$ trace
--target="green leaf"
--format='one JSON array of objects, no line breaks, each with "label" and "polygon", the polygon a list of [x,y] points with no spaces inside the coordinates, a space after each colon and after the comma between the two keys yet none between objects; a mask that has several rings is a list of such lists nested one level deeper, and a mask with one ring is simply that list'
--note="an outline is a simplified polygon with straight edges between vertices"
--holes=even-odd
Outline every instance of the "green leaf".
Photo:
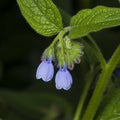
[{"label": "green leaf", "polygon": [[23,15],[32,28],[37,32],[45,36],[51,36],[57,33],[63,28],[62,25],[62,19],[60,14],[57,8],[52,1],[53,0],[17,0],[18,3],[21,11]]},{"label": "green leaf", "polygon": [[70,24],[72,29],[71,30],[69,34],[70,39],[71,38],[75,38],[82,37],[87,35],[91,32],[95,32],[105,28],[113,27],[119,25],[120,25],[120,8],[111,8],[102,6],[98,6],[92,9],[88,9],[82,10],[76,14],[76,15],[71,18]]},{"label": "green leaf", "polygon": [[99,114],[99,115],[96,120],[120,120],[120,89],[118,89],[116,90],[105,99],[104,100],[101,105],[102,105],[102,112],[97,114]]}]

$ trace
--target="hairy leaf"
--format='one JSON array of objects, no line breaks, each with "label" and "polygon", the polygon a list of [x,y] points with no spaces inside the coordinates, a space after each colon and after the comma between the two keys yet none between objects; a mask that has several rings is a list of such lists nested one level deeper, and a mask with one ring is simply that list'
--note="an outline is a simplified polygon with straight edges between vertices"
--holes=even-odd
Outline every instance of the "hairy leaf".
[{"label": "hairy leaf", "polygon": [[62,21],[61,16],[58,10],[52,1],[53,0],[17,0],[18,3],[21,11],[23,15],[27,21],[35,31],[45,36],[51,36],[59,32],[62,28]]},{"label": "hairy leaf", "polygon": [[76,15],[71,18],[71,23],[70,21],[71,28],[72,28],[70,33],[69,36],[71,38],[76,38],[80,37],[85,36],[91,32],[95,32],[105,28],[107,28],[115,26],[120,25],[120,8],[111,8],[102,6],[98,6],[92,9],[88,9],[82,10],[76,14]]}]

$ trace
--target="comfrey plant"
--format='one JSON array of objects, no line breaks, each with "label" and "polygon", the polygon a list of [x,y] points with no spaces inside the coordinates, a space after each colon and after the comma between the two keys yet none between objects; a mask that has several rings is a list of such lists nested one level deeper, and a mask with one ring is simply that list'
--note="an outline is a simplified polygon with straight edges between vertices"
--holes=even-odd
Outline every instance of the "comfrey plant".
[{"label": "comfrey plant", "polygon": [[[109,106],[105,109],[107,112],[104,111],[100,116],[95,117],[100,104],[103,99],[103,94],[105,91],[109,81],[113,73],[117,66],[120,62],[120,46],[119,44],[109,61],[106,61],[101,52],[95,41],[89,34],[89,33],[98,31],[103,29],[112,27],[120,25],[120,8],[113,8],[102,6],[98,6],[92,9],[85,9],[80,11],[70,19],[70,25],[66,27],[63,27],[62,18],[57,8],[54,3],[50,0],[17,0],[18,4],[23,15],[32,28],[38,33],[44,36],[51,36],[56,35],[56,36],[50,45],[45,50],[42,55],[42,61],[37,69],[36,75],[36,79],[41,79],[46,82],[52,80],[54,75],[54,71],[53,62],[58,63],[56,65],[59,69],[55,77],[55,83],[58,90],[60,89],[69,90],[73,82],[73,79],[68,69],[72,70],[75,63],[80,63],[83,52],[90,65],[90,69],[85,78],[88,79],[84,87],[82,95],[81,95],[79,103],[75,113],[74,120],[94,120],[92,119],[101,120],[107,120],[120,119],[116,111],[120,111],[115,106],[113,109],[115,113],[109,114]],[[99,76],[95,85],[95,89],[94,90],[87,106],[83,106],[87,97],[88,92],[96,74],[100,70]],[[119,77],[119,70],[117,70],[116,73]],[[96,64],[100,63],[96,68]],[[82,41],[75,41],[74,39]],[[112,101],[114,102],[116,100],[116,99]]]},{"label": "comfrey plant", "polygon": [[52,56],[46,61],[47,60],[42,60],[42,62],[38,67],[37,69],[36,76],[37,79],[41,79],[42,77],[43,81],[47,82],[51,80],[53,78],[54,70],[52,62]]},{"label": "comfrey plant", "polygon": [[[57,62],[57,66],[59,67],[59,71],[57,73],[55,79],[56,87],[57,89],[61,89],[63,88],[65,90],[71,89],[70,88],[72,84],[72,77],[70,73],[66,68],[73,69],[74,65],[74,63],[78,63],[80,60],[81,55],[83,54],[82,49],[83,48],[82,44],[81,44],[77,42],[71,41],[68,36],[62,36],[64,37],[57,40],[55,45],[55,42],[54,44],[52,43],[45,51],[42,56],[42,63],[38,66],[36,76],[37,79],[43,79],[43,81],[47,82],[51,80],[52,80],[54,72],[53,63],[52,65],[52,60]],[[67,29],[69,29],[68,27]],[[64,32],[66,32],[65,30]]]}]

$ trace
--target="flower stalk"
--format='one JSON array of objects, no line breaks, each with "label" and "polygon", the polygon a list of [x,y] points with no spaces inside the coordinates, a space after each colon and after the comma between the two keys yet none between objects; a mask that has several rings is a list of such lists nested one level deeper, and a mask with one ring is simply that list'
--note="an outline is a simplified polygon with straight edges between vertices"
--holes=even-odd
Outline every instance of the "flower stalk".
[{"label": "flower stalk", "polygon": [[106,65],[102,72],[98,81],[96,85],[96,87],[91,98],[85,113],[83,117],[83,120],[93,120],[93,119],[98,108],[101,101],[102,97],[107,85],[112,74],[112,73],[116,67],[117,65],[120,61],[120,54],[119,56],[120,52],[120,44],[115,51],[113,55],[109,61],[107,65],[106,63]]}]

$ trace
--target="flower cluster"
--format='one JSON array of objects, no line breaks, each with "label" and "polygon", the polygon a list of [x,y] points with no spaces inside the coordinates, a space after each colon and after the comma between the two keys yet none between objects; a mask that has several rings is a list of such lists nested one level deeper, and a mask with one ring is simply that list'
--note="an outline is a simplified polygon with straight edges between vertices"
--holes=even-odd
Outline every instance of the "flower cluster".
[{"label": "flower cluster", "polygon": [[67,68],[72,69],[73,69],[74,65],[74,63],[78,63],[80,62],[80,58],[83,53],[82,51],[83,47],[80,43],[73,41],[71,41],[67,36],[63,38],[64,39],[58,41],[55,45],[51,47],[51,46],[47,48],[43,54],[43,58],[41,63],[40,64],[37,69],[36,75],[36,79],[41,79],[46,82],[51,81],[53,77],[54,73],[54,68],[52,62],[53,61],[55,61],[57,64],[59,68],[58,72],[56,73],[55,80],[56,87],[59,91],[60,89],[69,90],[71,88],[72,82],[72,77],[70,73]]},{"label": "flower cluster", "polygon": [[[43,81],[47,82],[51,80],[52,80],[54,72],[54,68],[52,62],[52,56],[47,60],[42,60],[42,61],[38,67],[37,70],[36,75],[36,79],[41,79],[41,77]],[[61,89],[64,88],[62,89],[67,90],[71,87],[72,83],[72,77],[70,73],[67,69],[66,65],[62,68],[61,66],[60,68],[56,75],[55,79],[56,87],[57,89]]]}]

